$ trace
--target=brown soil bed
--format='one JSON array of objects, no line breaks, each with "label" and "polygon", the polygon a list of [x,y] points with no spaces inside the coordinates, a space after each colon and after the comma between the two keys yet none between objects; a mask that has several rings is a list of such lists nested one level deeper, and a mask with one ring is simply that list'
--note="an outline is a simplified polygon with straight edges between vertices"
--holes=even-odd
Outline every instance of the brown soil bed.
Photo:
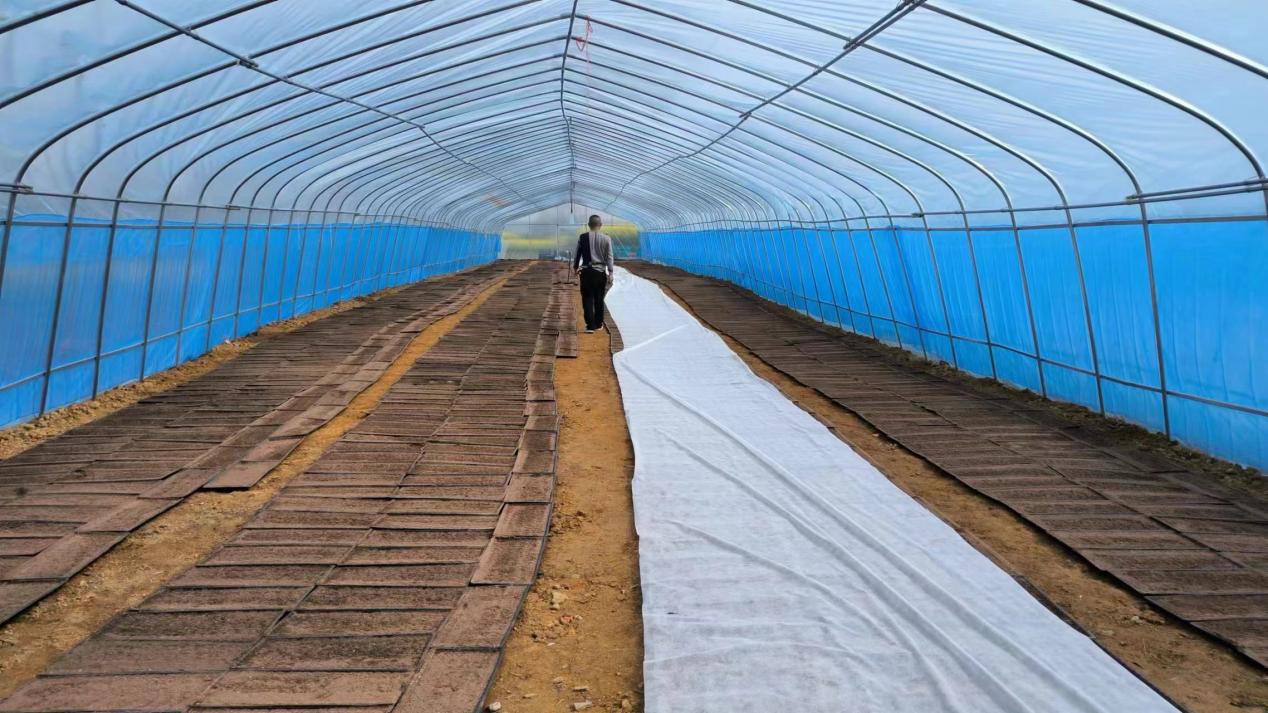
[{"label": "brown soil bed", "polygon": [[[226,493],[199,492],[144,526],[68,582],[54,594],[0,628],[0,699],[5,698],[115,616],[142,601],[168,580],[198,562],[238,530],[288,482],[313,463],[345,433],[364,419],[421,355],[502,287],[509,275],[495,283],[458,312],[440,320],[421,331],[376,382],[356,397],[343,412],[308,437],[278,466],[251,489]],[[344,310],[356,305],[345,303],[333,309]]]},{"label": "brown soil bed", "polygon": [[273,336],[296,330],[317,320],[356,308],[400,291],[408,286],[400,286],[340,302],[334,305],[293,318],[268,324],[250,335],[220,344],[201,357],[178,365],[140,381],[110,389],[90,400],[66,406],[44,414],[32,421],[0,430],[0,460],[9,458],[43,441],[64,433],[71,429],[110,414],[155,394],[160,393],[205,374]]},{"label": "brown soil bed", "polygon": [[637,550],[630,482],[633,472],[633,455],[606,333],[581,334],[579,358],[556,360],[556,390],[561,421],[554,514],[541,572],[506,646],[504,658],[487,700],[500,703],[505,713],[554,713],[571,710],[572,703],[592,702],[591,711],[642,710],[642,629]]},{"label": "brown soil bed", "polygon": [[[1156,689],[1191,713],[1268,711],[1268,676],[1236,653],[1160,611],[1083,562],[1050,536],[1032,527],[1010,511],[974,491],[880,433],[858,417],[766,363],[735,340],[718,333],[755,373],[772,383],[791,400],[826,424],[844,441],[875,465],[884,475],[959,532],[966,539],[1041,598]],[[691,307],[662,285],[662,289],[689,312]]]}]

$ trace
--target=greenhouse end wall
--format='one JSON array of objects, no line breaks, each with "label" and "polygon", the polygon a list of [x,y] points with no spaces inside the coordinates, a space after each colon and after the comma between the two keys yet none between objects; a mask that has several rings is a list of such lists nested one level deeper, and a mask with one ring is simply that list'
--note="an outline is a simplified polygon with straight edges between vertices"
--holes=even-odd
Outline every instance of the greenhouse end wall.
[{"label": "greenhouse end wall", "polygon": [[95,221],[77,217],[69,231],[65,216],[29,214],[15,217],[10,227],[0,223],[0,319],[7,342],[0,352],[0,427],[19,423],[199,357],[221,342],[245,336],[272,322],[295,317],[358,296],[487,263],[497,258],[501,240],[495,235],[394,220],[351,222],[347,215],[324,222],[316,212],[302,222],[279,224],[260,210],[249,223],[233,213],[224,218],[177,223],[151,220]]},{"label": "greenhouse end wall", "polygon": [[732,282],[824,322],[948,364],[976,376],[991,378],[1157,431],[1221,458],[1268,470],[1268,278],[1268,222],[1257,220],[1150,221],[1147,237],[1140,222],[1041,227],[948,230],[899,227],[847,229],[835,224],[741,226],[683,232],[644,232],[644,259]]}]

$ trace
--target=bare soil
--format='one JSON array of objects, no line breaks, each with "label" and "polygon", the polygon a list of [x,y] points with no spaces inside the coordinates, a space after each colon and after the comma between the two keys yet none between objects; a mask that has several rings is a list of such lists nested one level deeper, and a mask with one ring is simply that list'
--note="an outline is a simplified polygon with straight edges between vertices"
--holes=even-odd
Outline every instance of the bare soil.
[{"label": "bare soil", "polygon": [[642,711],[642,629],[637,546],[630,483],[633,473],[633,453],[609,348],[607,333],[581,334],[579,358],[556,360],[556,390],[561,421],[554,514],[541,572],[510,638],[488,701],[500,703],[505,713],[557,713],[571,710],[572,703],[592,702],[591,711]]},{"label": "bare soil", "polygon": [[[1043,599],[1154,688],[1191,713],[1243,713],[1268,710],[1268,674],[1223,645],[1151,606],[1142,598],[1105,577],[1056,540],[1026,523],[1012,512],[981,495],[877,431],[859,417],[766,363],[737,341],[719,334],[756,374],[772,383],[788,398],[832,428],[836,435],[875,465],[888,478],[959,532],[963,537]],[[662,285],[668,294],[690,312],[692,308]]]},{"label": "bare soil", "polygon": [[374,409],[389,390],[421,355],[502,287],[506,278],[495,283],[459,312],[439,320],[419,333],[376,382],[355,398],[343,412],[307,437],[287,458],[251,489],[224,493],[201,491],[141,528],[37,605],[0,628],[0,700],[40,673],[64,653],[105,625],[111,618],[144,600],[165,582],[204,558],[245,524],[274,494],[318,459],[333,444]]}]

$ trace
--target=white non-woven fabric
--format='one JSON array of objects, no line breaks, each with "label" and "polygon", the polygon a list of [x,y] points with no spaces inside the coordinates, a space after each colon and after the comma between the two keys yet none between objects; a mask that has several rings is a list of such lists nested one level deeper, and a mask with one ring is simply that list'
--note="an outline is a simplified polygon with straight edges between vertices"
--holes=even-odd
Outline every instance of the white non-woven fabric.
[{"label": "white non-woven fabric", "polygon": [[1176,709],[1092,642],[1052,614],[1005,573],[744,364],[724,343],[650,282],[621,269],[606,301],[622,332],[626,348],[614,357],[637,459],[633,487],[643,593],[646,710],[650,713],[825,711],[1001,713],[1151,713]]}]

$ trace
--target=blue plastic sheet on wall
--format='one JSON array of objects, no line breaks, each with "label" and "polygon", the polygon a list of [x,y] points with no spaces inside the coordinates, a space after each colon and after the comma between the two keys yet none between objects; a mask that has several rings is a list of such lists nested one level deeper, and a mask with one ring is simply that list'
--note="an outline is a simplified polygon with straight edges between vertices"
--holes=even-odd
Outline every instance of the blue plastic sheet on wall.
[{"label": "blue plastic sheet on wall", "polygon": [[83,220],[67,232],[64,216],[26,215],[16,218],[10,232],[0,280],[0,321],[7,344],[0,352],[0,427],[22,422],[48,410],[85,400],[104,390],[138,380],[200,356],[226,340],[247,335],[269,322],[300,315],[345,299],[496,260],[501,245],[498,235],[393,223],[266,226],[167,224],[160,231],[153,221],[120,222],[117,229]]},{"label": "blue plastic sheet on wall", "polygon": [[970,232],[948,229],[797,227],[645,233],[642,239],[644,258],[733,282],[822,321],[956,367],[1166,433],[1184,443],[1235,462],[1268,469],[1268,272],[1268,224],[1261,219],[1152,222],[1147,233],[1138,223],[1031,228],[976,227]]}]

